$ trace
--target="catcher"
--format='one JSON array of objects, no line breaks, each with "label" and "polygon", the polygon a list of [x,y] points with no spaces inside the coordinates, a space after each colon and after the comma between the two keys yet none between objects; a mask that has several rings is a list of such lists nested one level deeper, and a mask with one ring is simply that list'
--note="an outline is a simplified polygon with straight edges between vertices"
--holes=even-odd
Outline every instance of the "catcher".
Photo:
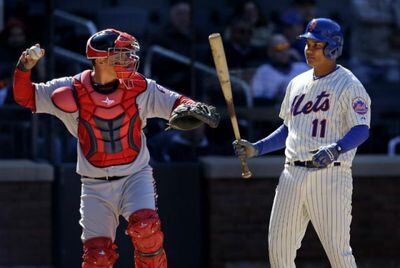
[{"label": "catcher", "polygon": [[93,61],[93,69],[84,71],[72,77],[65,77],[52,80],[46,83],[32,83],[30,79],[31,70],[45,53],[44,49],[25,50],[20,57],[14,75],[14,95],[17,103],[37,113],[47,113],[57,116],[78,140],[77,150],[78,154],[77,173],[81,175],[82,188],[80,213],[81,213],[82,238],[84,252],[82,268],[112,268],[118,257],[114,240],[120,214],[129,222],[126,233],[130,236],[135,249],[134,254],[136,268],[160,268],[167,267],[167,257],[162,245],[164,237],[156,207],[156,195],[152,169],[149,165],[149,154],[142,129],[146,126],[147,118],[157,117],[169,119],[169,128],[188,130],[195,128],[205,123],[214,128],[219,124],[219,116],[214,107],[194,101],[189,98],[167,89],[138,73],[139,56],[137,54],[140,48],[136,39],[130,34],[113,29],[106,29],[95,34],[88,39],[86,49],[87,58]]}]

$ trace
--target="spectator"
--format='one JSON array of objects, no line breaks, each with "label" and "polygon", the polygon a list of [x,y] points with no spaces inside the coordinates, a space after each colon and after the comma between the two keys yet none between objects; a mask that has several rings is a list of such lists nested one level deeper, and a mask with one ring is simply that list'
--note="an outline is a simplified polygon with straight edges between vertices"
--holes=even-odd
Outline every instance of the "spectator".
[{"label": "spectator", "polygon": [[198,128],[190,131],[182,132],[184,131],[171,131],[159,133],[149,141],[150,149],[154,160],[162,162],[180,162],[197,161],[198,157],[212,154],[213,150],[213,146],[211,146],[209,141],[205,134],[205,128],[202,126]]},{"label": "spectator", "polygon": [[242,19],[237,19],[232,22],[230,26],[228,26],[228,30],[230,33],[225,43],[225,50],[228,65],[232,70],[253,67],[257,65],[260,58],[260,53],[257,48],[251,45],[251,39],[253,31],[250,23]]},{"label": "spectator", "polygon": [[[175,2],[170,8],[169,13],[169,21],[165,26],[161,28],[161,33],[149,39],[148,43],[166,48],[188,57],[192,57],[192,45],[195,44],[199,48],[201,40],[207,40],[204,38],[197,38],[198,31],[192,27],[191,6],[188,2],[180,0]],[[174,88],[179,92],[186,95],[190,95],[191,82],[190,78],[191,76],[190,69],[187,65],[179,63],[177,61],[169,59],[164,56],[157,56],[153,58],[153,72],[152,76],[166,86]],[[198,50],[196,54],[202,54]],[[199,42],[194,41],[199,39]]]},{"label": "spectator", "polygon": [[297,51],[290,47],[290,43],[283,34],[274,34],[268,43],[267,47],[267,51],[270,61],[258,67],[252,81],[252,88],[253,94],[256,99],[256,103],[265,104],[265,103],[274,104],[281,103],[288,84],[290,80],[299,74],[309,69],[308,65],[304,62],[300,62],[301,58]]},{"label": "spectator", "polygon": [[351,53],[353,69],[360,80],[367,83],[376,79],[383,78],[389,81],[396,82],[400,81],[399,64],[400,56],[398,36],[400,29],[400,0],[351,0],[354,15],[353,18],[351,48]]},{"label": "spectator", "polygon": [[298,11],[298,12],[301,16],[303,18],[304,24],[316,17],[317,17],[317,11],[316,4],[316,0],[294,0],[292,4],[293,8]]},{"label": "spectator", "polygon": [[296,38],[303,32],[304,26],[304,19],[299,11],[295,9],[290,9],[283,12],[280,17],[281,24],[281,28],[279,29],[284,35],[288,40],[291,45],[291,47],[295,49],[302,57],[305,61],[304,52],[304,48],[305,44],[304,40]]},{"label": "spectator", "polygon": [[240,18],[249,23],[252,30],[252,35],[250,39],[251,46],[252,45],[260,48],[264,46],[267,41],[270,37],[275,28],[274,24],[270,21],[267,18],[263,13],[260,6],[258,2],[253,0],[243,0],[236,5],[233,16],[235,18]]},{"label": "spectator", "polygon": [[[25,24],[22,21],[12,18],[6,23],[6,26],[0,34],[0,48],[3,53],[0,54],[0,106],[7,104],[14,104],[12,93],[12,81],[13,71],[20,53],[23,49],[34,44],[28,38]],[[38,65],[38,69],[32,74],[36,79],[45,79],[45,70],[44,61],[42,63]]]},{"label": "spectator", "polygon": [[[23,49],[32,44],[27,35],[26,26],[22,21],[11,17],[6,23],[4,28],[0,35],[0,49],[2,52],[0,55],[0,105],[2,121],[0,125],[0,149],[0,158],[10,158],[29,157],[28,153],[30,146],[30,142],[27,142],[27,138],[31,132],[30,113],[9,107],[8,110],[5,106],[16,105],[13,97],[12,82],[13,71],[16,65],[16,60]],[[42,62],[39,68],[32,74],[37,77],[44,77],[44,66]]]}]

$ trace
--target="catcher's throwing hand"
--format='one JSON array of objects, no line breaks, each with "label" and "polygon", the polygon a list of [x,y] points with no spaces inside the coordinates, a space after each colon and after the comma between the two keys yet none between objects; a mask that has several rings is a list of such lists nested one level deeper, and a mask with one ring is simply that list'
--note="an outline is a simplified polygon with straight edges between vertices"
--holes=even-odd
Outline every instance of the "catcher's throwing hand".
[{"label": "catcher's throwing hand", "polygon": [[39,44],[36,44],[36,45],[32,47],[25,50],[21,55],[17,64],[17,66],[20,70],[25,71],[31,70],[36,64],[45,54],[45,50],[41,48]]},{"label": "catcher's throwing hand", "polygon": [[168,123],[168,129],[187,130],[191,130],[196,128],[205,123],[211,127],[215,128],[219,125],[220,116],[215,107],[199,102],[187,104],[182,104],[175,108],[172,113]]},{"label": "catcher's throwing hand", "polygon": [[259,153],[257,149],[253,144],[248,141],[244,139],[239,139],[241,140],[235,140],[232,144],[234,148],[235,154],[240,158],[249,158],[253,157],[258,156]]},{"label": "catcher's throwing hand", "polygon": [[337,160],[340,154],[340,147],[335,143],[330,145],[321,147],[317,151],[313,151],[315,152],[312,158],[313,164],[317,167],[322,168],[327,166],[336,160]]}]

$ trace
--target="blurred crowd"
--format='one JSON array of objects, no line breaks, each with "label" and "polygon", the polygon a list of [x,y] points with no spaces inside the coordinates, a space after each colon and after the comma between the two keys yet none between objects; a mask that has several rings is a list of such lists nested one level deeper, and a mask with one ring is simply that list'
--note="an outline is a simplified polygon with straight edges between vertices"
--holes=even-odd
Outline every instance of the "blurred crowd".
[{"label": "blurred crowd", "polygon": [[[132,33],[141,43],[141,66],[139,70],[166,87],[224,109],[224,103],[216,77],[194,65],[194,61],[208,68],[214,68],[208,42],[208,34],[219,31],[223,36],[226,56],[232,77],[237,78],[238,83],[233,83],[235,103],[239,108],[239,123],[244,136],[254,140],[263,137],[279,125],[278,110],[288,84],[293,77],[309,69],[304,58],[304,43],[296,37],[303,32],[310,19],[321,16],[329,17],[340,23],[345,35],[344,53],[338,63],[352,70],[364,84],[372,99],[374,107],[382,108],[378,117],[373,117],[371,141],[360,149],[365,153],[386,153],[386,147],[389,140],[400,134],[400,109],[392,110],[387,103],[399,96],[400,68],[400,0],[350,0],[349,5],[351,19],[344,20],[336,10],[320,10],[323,5],[317,0],[290,0],[283,10],[267,10],[260,5],[262,0],[217,1],[216,7],[192,7],[193,1],[171,0],[162,9],[125,7],[127,12],[132,8],[132,14],[146,14],[138,17],[147,21],[138,23],[143,27],[139,30],[130,24],[119,24],[118,13],[120,1],[101,1],[103,6],[108,4],[111,10],[115,10],[115,22],[93,13],[78,11],[74,14],[93,21],[99,28],[112,27]],[[6,14],[0,40],[0,107],[1,118],[0,125],[0,146],[6,149],[0,151],[0,157],[27,157],[27,151],[17,146],[23,143],[17,140],[30,135],[18,135],[14,133],[32,131],[30,122],[31,118],[18,111],[12,98],[12,75],[16,61],[23,50],[36,43],[51,44],[43,30],[47,23],[38,11],[34,12],[26,1],[6,1]],[[165,131],[165,122],[157,119],[149,121],[146,131],[153,160],[162,162],[195,160],[200,156],[213,154],[232,155],[231,143],[233,135],[229,121],[226,117],[218,129],[200,128],[191,132]],[[77,26],[54,22],[54,44],[84,57],[86,40],[91,35]],[[52,132],[51,139],[54,146],[52,161],[75,161],[76,143],[57,122],[51,122]],[[51,73],[45,58],[34,70],[32,80],[39,82],[56,77],[72,75],[90,66],[82,64],[62,64],[67,60],[56,55]],[[48,141],[48,124],[35,130],[39,137],[39,147]],[[154,52],[154,46],[159,46],[172,52],[172,56]],[[188,64],[176,59],[192,59]],[[385,128],[387,121],[391,121],[390,128]],[[26,124],[14,124],[26,120]],[[250,113],[261,113],[254,117]],[[55,8],[62,9],[62,3]],[[9,113],[15,118],[7,117]],[[18,144],[12,148],[11,143]]]}]

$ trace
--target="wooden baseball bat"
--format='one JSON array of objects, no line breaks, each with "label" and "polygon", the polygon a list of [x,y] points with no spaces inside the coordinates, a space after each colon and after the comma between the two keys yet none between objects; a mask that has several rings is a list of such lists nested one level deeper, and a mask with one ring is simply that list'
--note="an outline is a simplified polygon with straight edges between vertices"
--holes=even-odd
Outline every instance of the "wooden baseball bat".
[{"label": "wooden baseball bat", "polygon": [[[218,77],[223,93],[227,106],[228,114],[230,118],[236,140],[241,139],[236,115],[234,106],[231,86],[228,68],[225,55],[222,39],[219,33],[214,33],[209,36],[209,40],[216,69]],[[251,177],[252,174],[248,167],[247,162],[245,158],[239,158],[241,163],[242,173],[242,177],[247,179]]]}]

